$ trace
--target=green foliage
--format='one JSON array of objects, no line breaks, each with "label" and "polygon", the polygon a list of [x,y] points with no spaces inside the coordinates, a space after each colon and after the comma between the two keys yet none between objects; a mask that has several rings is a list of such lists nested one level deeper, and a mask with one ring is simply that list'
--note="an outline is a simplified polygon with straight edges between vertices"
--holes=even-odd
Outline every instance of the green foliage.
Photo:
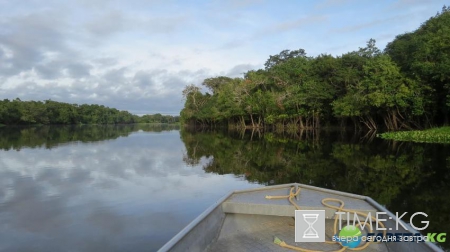
[{"label": "green foliage", "polygon": [[290,59],[300,57],[305,57],[306,53],[304,49],[299,49],[292,51],[288,50],[284,50],[279,53],[280,54],[275,55],[271,55],[264,65],[265,65],[266,69],[268,69],[272,67],[283,63],[289,60]]},{"label": "green foliage", "polygon": [[349,122],[356,128],[378,129],[382,127],[389,130],[410,129],[416,127],[427,127],[431,124],[441,124],[449,122],[450,108],[450,9],[445,7],[442,11],[423,24],[417,31],[399,36],[389,44],[384,52],[377,48],[375,40],[371,38],[364,47],[337,57],[324,54],[314,57],[307,57],[304,50],[283,50],[278,54],[269,56],[264,69],[252,70],[244,74],[244,78],[233,79],[222,76],[205,79],[203,85],[209,89],[210,93],[202,93],[200,88],[193,85],[187,86],[183,93],[185,105],[181,113],[182,120],[185,124],[207,126],[226,125],[230,128],[259,128],[268,127],[279,131],[318,128],[324,124],[328,126],[348,126]]},{"label": "green foliage", "polygon": [[302,131],[303,135],[296,136],[285,134],[266,133],[260,138],[251,140],[250,133],[239,135],[234,132],[202,132],[190,131],[181,129],[181,138],[186,147],[185,162],[190,165],[199,164],[201,160],[210,160],[202,167],[207,173],[230,174],[252,182],[269,185],[297,182],[342,191],[370,196],[393,212],[406,212],[410,214],[423,211],[427,213],[430,225],[425,232],[441,232],[450,228],[450,221],[447,213],[450,207],[450,186],[450,153],[448,145],[405,143],[400,144],[375,138],[373,142],[361,141],[361,135],[355,135],[353,141],[342,132]]},{"label": "green foliage", "polygon": [[[389,204],[401,191],[414,185],[426,176],[429,160],[424,157],[431,155],[434,151],[426,151],[420,146],[405,145],[400,148],[389,146],[389,142],[384,141],[371,144],[361,143],[357,137],[357,144],[347,140],[343,141],[329,140],[335,137],[331,134],[322,132],[319,138],[319,132],[304,132],[303,137],[296,139],[271,133],[265,133],[263,137],[249,142],[249,134],[238,137],[232,134],[232,132],[224,133],[219,132],[209,133],[181,130],[181,136],[187,151],[184,159],[189,165],[198,164],[202,158],[210,157],[211,161],[204,167],[205,171],[221,174],[234,174],[243,176],[249,181],[267,184],[274,183],[279,184],[297,182],[310,184],[312,180],[314,185],[324,187],[371,196],[383,204]],[[448,159],[448,153],[441,158]]]},{"label": "green foliage", "polygon": [[232,81],[232,79],[228,77],[222,76],[218,76],[220,77],[212,78],[208,78],[203,81],[202,85],[203,85],[209,89],[213,94],[217,93],[220,89],[221,87],[227,84]]},{"label": "green foliage", "polygon": [[426,143],[450,143],[450,127],[442,127],[440,128],[434,128],[426,130],[408,131],[387,132],[379,135],[381,138],[394,140],[401,141],[423,142]]},{"label": "green foliage", "polygon": [[423,104],[430,120],[440,123],[444,122],[447,123],[449,119],[450,105],[450,8],[444,6],[441,12],[432,17],[424,23],[415,31],[397,36],[395,40],[388,44],[385,50],[399,66],[404,74],[410,78],[417,80],[426,92],[422,95],[424,100]]},{"label": "green foliage", "polygon": [[148,114],[144,115],[137,118],[137,122],[140,123],[161,123],[174,124],[179,123],[179,116],[163,115],[159,113],[155,114],[152,114],[154,115]]},{"label": "green foliage", "polygon": [[15,150],[19,151],[23,148],[45,148],[50,149],[60,145],[72,142],[91,142],[109,140],[127,136],[132,133],[140,130],[148,132],[159,132],[179,129],[179,126],[171,124],[124,124],[120,125],[59,125],[55,126],[51,125],[35,126],[22,126],[0,127],[0,150]]},{"label": "green foliage", "polygon": [[179,117],[159,114],[153,115],[145,115],[141,117],[133,115],[126,111],[120,111],[116,109],[94,104],[92,105],[85,104],[81,105],[75,104],[71,104],[47,100],[43,102],[39,101],[22,101],[18,98],[11,101],[5,99],[0,102],[0,123],[7,125],[51,124],[71,125],[72,124],[119,124],[142,123],[175,123],[179,122]]}]

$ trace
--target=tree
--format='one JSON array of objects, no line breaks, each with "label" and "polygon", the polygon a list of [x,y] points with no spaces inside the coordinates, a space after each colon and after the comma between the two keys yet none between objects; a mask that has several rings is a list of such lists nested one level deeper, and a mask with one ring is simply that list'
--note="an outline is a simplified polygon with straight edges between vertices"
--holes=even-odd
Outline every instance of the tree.
[{"label": "tree", "polygon": [[324,123],[330,126],[337,123],[343,127],[348,126],[350,119],[355,128],[377,129],[384,127],[389,130],[418,127],[435,123],[441,124],[450,118],[450,8],[444,7],[442,11],[426,22],[417,31],[398,36],[383,52],[377,48],[375,39],[370,39],[364,47],[337,57],[325,54],[314,57],[307,57],[304,50],[283,50],[279,54],[269,56],[264,69],[252,70],[245,73],[243,79],[233,79],[223,76],[204,79],[202,85],[209,89],[208,93],[203,94],[198,86],[189,85],[182,92],[186,101],[181,116],[185,122],[210,126],[222,123],[240,128],[260,128],[267,127],[283,130],[293,130],[319,127]]},{"label": "tree", "polygon": [[420,115],[425,111],[421,110],[412,110],[413,107],[418,108],[417,104],[422,104],[422,97],[420,88],[415,81],[407,78],[402,75],[399,69],[388,55],[378,55],[373,60],[369,60],[364,67],[365,76],[362,82],[362,86],[366,91],[368,105],[377,111],[382,118],[387,129],[392,130],[397,130],[400,128],[410,128],[405,119],[406,114],[411,113],[415,115]]},{"label": "tree", "polygon": [[230,82],[234,80],[233,79],[225,76],[217,76],[219,77],[209,78],[205,79],[202,84],[203,85],[209,89],[212,93],[213,94],[217,94],[220,88],[226,85]]},{"label": "tree", "polygon": [[441,11],[421,25],[416,31],[397,36],[395,40],[388,44],[385,50],[401,68],[407,76],[417,81],[427,88],[424,94],[426,110],[431,119],[439,123],[449,123],[450,103],[450,8],[444,6]]},{"label": "tree", "polygon": [[264,65],[267,71],[267,69],[269,69],[274,66],[282,63],[287,61],[288,59],[300,57],[306,57],[306,53],[304,49],[297,49],[299,50],[294,50],[292,51],[288,50],[284,50],[279,53],[280,54],[274,55],[270,55],[268,60],[266,61]]}]

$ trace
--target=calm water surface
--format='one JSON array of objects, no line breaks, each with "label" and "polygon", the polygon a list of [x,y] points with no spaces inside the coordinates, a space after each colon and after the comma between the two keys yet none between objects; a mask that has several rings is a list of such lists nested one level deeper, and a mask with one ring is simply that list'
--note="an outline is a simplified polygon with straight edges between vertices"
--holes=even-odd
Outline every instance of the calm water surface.
[{"label": "calm water surface", "polygon": [[202,166],[208,162],[207,157],[195,165],[188,165],[182,160],[186,151],[178,130],[166,129],[157,133],[150,127],[146,133],[135,127],[66,127],[46,128],[0,129],[1,142],[0,161],[0,249],[6,251],[155,251],[206,208],[231,189],[254,187],[258,185],[248,182],[241,176],[205,173]]},{"label": "calm water surface", "polygon": [[216,132],[191,132],[167,126],[130,125],[126,126],[103,126],[0,128],[0,251],[155,251],[210,205],[231,190],[257,187],[265,185],[298,182],[371,196],[392,211],[407,212],[426,211],[430,223],[429,232],[450,232],[450,147],[446,145],[395,143],[347,133],[307,133],[293,135],[220,133]]}]

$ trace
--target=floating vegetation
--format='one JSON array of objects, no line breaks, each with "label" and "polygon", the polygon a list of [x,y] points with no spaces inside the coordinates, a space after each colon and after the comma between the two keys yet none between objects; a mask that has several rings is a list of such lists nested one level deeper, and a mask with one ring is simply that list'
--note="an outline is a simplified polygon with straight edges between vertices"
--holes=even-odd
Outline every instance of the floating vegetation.
[{"label": "floating vegetation", "polygon": [[434,128],[426,130],[408,131],[387,132],[379,135],[381,138],[394,140],[401,141],[423,142],[424,143],[450,143],[450,127],[441,127],[439,128]]}]

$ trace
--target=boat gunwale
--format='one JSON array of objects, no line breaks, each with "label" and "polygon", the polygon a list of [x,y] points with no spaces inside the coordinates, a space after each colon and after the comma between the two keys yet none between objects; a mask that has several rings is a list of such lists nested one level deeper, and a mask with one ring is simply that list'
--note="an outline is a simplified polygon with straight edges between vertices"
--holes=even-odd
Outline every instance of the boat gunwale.
[{"label": "boat gunwale", "polygon": [[[386,215],[390,217],[391,219],[389,220],[395,220],[398,218],[394,214],[383,206],[381,205],[370,197],[366,196],[366,201],[373,206],[379,210],[386,213]],[[404,221],[400,219],[396,221],[400,222],[405,227],[406,227],[409,232],[413,233],[413,231],[416,233],[421,233],[414,228],[408,223],[404,222]],[[425,242],[426,245],[431,249],[438,252],[443,251],[440,247],[435,244],[431,242]]]},{"label": "boat gunwale", "polygon": [[[366,201],[368,203],[378,210],[386,213],[386,215],[392,218],[393,221],[396,217],[393,213],[377,202],[370,197],[361,195],[338,191],[336,190],[323,188],[304,184],[296,183],[288,183],[290,184],[285,184],[269,186],[264,186],[256,188],[247,189],[241,190],[235,190],[228,193],[222,197],[204,211],[186,226],[164,245],[157,252],[169,251],[173,247],[180,241],[199,224],[212,212],[234,194],[254,192],[256,191],[273,190],[291,187],[293,186],[318,191],[325,192],[342,196],[354,198]],[[425,244],[434,251],[442,251],[442,249],[435,244],[431,242],[426,242]],[[401,220],[397,220],[407,228],[409,232],[414,233],[412,232],[419,233],[419,232],[413,228],[407,223],[400,219]]]},{"label": "boat gunwale", "polygon": [[180,241],[192,230],[199,224],[210,214],[218,207],[228,198],[235,193],[232,191],[222,197],[216,202],[209,207],[193,220],[186,226],[159,249],[158,252],[167,251],[171,249],[173,247]]}]

